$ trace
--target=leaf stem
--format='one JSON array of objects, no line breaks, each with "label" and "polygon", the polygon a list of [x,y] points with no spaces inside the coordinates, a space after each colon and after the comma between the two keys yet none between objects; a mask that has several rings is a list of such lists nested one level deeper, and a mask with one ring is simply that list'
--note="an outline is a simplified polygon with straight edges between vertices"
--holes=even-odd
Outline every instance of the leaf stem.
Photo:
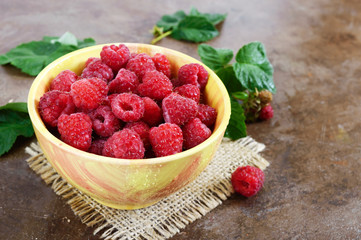
[{"label": "leaf stem", "polygon": [[151,41],[151,44],[155,44],[156,43],[162,39],[168,36],[172,33],[172,30],[168,31],[162,34],[155,38]]}]

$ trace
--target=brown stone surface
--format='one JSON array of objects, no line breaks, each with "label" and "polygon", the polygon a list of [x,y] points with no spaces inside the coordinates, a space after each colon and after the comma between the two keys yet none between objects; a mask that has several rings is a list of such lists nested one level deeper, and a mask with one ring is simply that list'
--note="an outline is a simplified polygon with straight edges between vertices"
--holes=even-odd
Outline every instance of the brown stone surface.
[{"label": "brown stone surface", "polygon": [[[257,196],[247,199],[238,195],[233,195],[221,205],[202,218],[189,225],[172,239],[176,240],[187,239],[361,239],[361,177],[360,173],[361,159],[361,2],[355,0],[345,1],[327,0],[315,1],[305,0],[245,1],[241,0],[223,1],[84,1],[26,1],[14,0],[0,2],[0,55],[23,42],[41,39],[44,35],[59,36],[68,30],[80,38],[92,37],[99,43],[122,42],[132,42],[149,43],[152,37],[149,31],[162,14],[169,14],[181,9],[188,10],[193,5],[202,12],[229,13],[226,21],[219,26],[220,36],[207,43],[213,46],[238,50],[243,44],[257,40],[264,43],[269,57],[275,68],[274,80],[278,90],[273,102],[275,116],[271,121],[248,125],[248,134],[268,147],[262,154],[271,164],[267,170],[264,188]],[[35,173],[30,170],[24,160],[28,157],[23,148],[36,139],[20,138],[10,152],[0,158],[0,239],[100,239],[92,234],[94,229],[86,227],[72,212],[66,202],[56,195]],[[0,106],[11,100],[24,102],[33,79],[10,66],[0,66]],[[165,38],[159,45],[178,50],[197,58],[197,45]]]}]

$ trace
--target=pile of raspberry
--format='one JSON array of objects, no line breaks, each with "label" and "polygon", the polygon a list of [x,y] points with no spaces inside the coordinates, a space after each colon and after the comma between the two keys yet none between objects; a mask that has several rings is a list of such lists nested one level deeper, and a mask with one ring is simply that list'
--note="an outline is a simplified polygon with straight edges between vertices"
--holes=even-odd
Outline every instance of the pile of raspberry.
[{"label": "pile of raspberry", "polygon": [[150,56],[145,53],[131,53],[125,44],[109,45],[103,47],[99,58],[89,58],[86,62],[83,70],[80,76],[69,70],[63,71],[52,80],[49,91],[42,96],[39,103],[39,112],[48,129],[66,143],[78,149],[104,156],[127,159],[138,159],[168,156],[191,148],[205,141],[211,134],[217,115],[216,110],[202,101],[203,92],[208,80],[208,73],[202,65],[195,63],[186,64],[179,68],[177,73],[172,72],[172,67],[166,56],[160,53]]}]

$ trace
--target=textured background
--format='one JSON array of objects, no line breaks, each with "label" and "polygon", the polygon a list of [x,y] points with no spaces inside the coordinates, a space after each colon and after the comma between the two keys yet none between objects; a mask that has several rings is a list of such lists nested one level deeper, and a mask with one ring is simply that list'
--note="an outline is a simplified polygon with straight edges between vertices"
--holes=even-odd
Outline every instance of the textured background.
[{"label": "textured background", "polygon": [[[257,196],[248,199],[235,194],[222,205],[187,227],[171,239],[361,239],[361,176],[359,170],[361,166],[361,21],[361,1],[313,1],[307,0],[287,1],[283,0],[267,1],[133,1],[23,1],[0,1],[0,55],[21,43],[41,39],[44,35],[59,36],[68,30],[80,38],[93,37],[98,43],[121,42],[132,42],[149,43],[152,38],[150,31],[157,20],[164,14],[171,14],[180,9],[189,11],[192,5],[202,12],[229,13],[226,21],[219,26],[220,36],[207,43],[215,47],[229,48],[236,51],[243,45],[251,41],[260,41],[264,43],[269,58],[275,69],[274,79],[278,91],[273,102],[275,116],[271,121],[248,125],[248,135],[268,146],[262,155],[272,164],[267,170],[264,188]],[[28,167],[24,160],[28,157],[23,150],[33,139],[20,138],[12,151],[0,158],[0,239],[100,239],[92,234],[94,229],[86,227],[72,212],[64,200],[57,196]],[[24,102],[33,79],[10,66],[0,66],[0,106],[11,100]],[[167,39],[161,40],[158,45],[178,50],[199,59],[196,44]]]}]

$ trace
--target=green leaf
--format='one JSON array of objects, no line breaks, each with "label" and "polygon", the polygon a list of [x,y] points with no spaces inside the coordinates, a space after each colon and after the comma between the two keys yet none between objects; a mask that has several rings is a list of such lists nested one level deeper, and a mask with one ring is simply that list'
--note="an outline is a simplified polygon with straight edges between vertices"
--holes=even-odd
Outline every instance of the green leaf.
[{"label": "green leaf", "polygon": [[179,24],[181,20],[183,20],[186,16],[185,12],[181,10],[182,11],[178,11],[172,15],[165,15],[161,17],[161,21],[160,19],[156,24],[158,27],[163,28],[163,32],[165,32],[173,29]]},{"label": "green leaf", "polygon": [[232,93],[232,97],[233,97],[238,100],[245,101],[247,101],[249,97],[249,96],[246,92],[242,91],[240,92],[236,92]]},{"label": "green leaf", "polygon": [[60,37],[53,37],[45,36],[42,41],[33,41],[26,43],[21,44],[11,50],[5,54],[0,56],[0,64],[7,64],[9,63],[18,68],[23,72],[28,74],[32,76],[36,76],[43,68],[56,59],[68,53],[81,48],[90,46],[95,44],[94,40],[90,38],[87,38],[82,41],[76,39],[74,35],[68,32]]},{"label": "green leaf", "polygon": [[225,86],[227,90],[230,95],[234,92],[238,92],[246,90],[245,89],[241,84],[236,77],[232,66],[227,66],[227,67],[216,70],[215,72],[222,81]]},{"label": "green leaf", "polygon": [[247,135],[245,120],[244,111],[242,107],[238,102],[238,101],[231,97],[231,114],[229,122],[224,136],[234,140],[241,138],[248,136]]},{"label": "green leaf", "polygon": [[212,69],[215,70],[222,68],[225,66],[232,60],[233,56],[233,51],[230,49],[214,48],[209,45],[205,44],[200,44],[198,47],[198,53],[203,63],[205,64]]},{"label": "green leaf", "polygon": [[193,7],[190,11],[190,16],[202,16],[204,17],[210,22],[214,25],[216,25],[221,22],[225,20],[227,16],[227,14],[220,14],[200,13],[197,9]]},{"label": "green leaf", "polygon": [[16,138],[19,136],[29,137],[33,136],[34,132],[31,122],[30,117],[26,111],[25,113],[26,103],[12,103],[4,106],[0,107],[0,156],[9,151],[15,142]]},{"label": "green leaf", "polygon": [[267,58],[265,49],[262,43],[258,42],[252,42],[242,47],[238,52],[236,56],[236,63],[232,64],[237,78],[244,87],[251,91],[260,90],[268,90],[275,94],[276,90],[273,80],[273,68],[271,64]]},{"label": "green leaf", "polygon": [[209,40],[217,36],[218,36],[219,32],[218,31],[211,22],[208,21],[205,17],[199,16],[187,16],[182,20],[180,21],[178,25],[173,31],[171,36],[176,39],[179,40],[185,40],[193,42],[204,42]]}]

